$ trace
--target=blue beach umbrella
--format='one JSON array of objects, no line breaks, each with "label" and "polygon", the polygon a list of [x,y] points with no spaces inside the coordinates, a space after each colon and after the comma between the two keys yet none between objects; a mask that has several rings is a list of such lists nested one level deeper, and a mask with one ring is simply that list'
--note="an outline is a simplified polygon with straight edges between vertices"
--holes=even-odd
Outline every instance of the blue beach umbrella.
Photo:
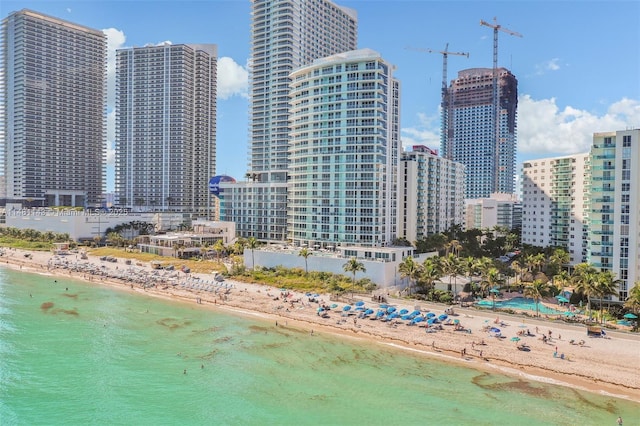
[{"label": "blue beach umbrella", "polygon": [[414,324],[415,323],[418,323],[424,321],[424,317],[420,316],[418,316],[413,319]]},{"label": "blue beach umbrella", "polygon": [[434,313],[430,312],[426,314],[427,318],[434,318],[437,316]]},{"label": "blue beach umbrella", "polygon": [[418,310],[413,310],[415,311],[411,312],[411,315],[417,316],[415,315],[419,315],[422,313]]},{"label": "blue beach umbrella", "polygon": [[637,319],[638,317],[638,316],[632,313],[628,313],[623,316],[623,317],[627,319]]},{"label": "blue beach umbrella", "polygon": [[380,310],[376,313],[376,317],[380,318],[381,317],[385,315],[385,311],[381,310]]},{"label": "blue beach umbrella", "polygon": [[364,306],[365,302],[363,301],[359,301],[355,303],[355,306],[360,307],[360,306]]},{"label": "blue beach umbrella", "polygon": [[409,313],[410,312],[406,309],[403,309],[399,311],[400,315],[404,315]]},{"label": "blue beach umbrella", "polygon": [[334,303],[335,304],[333,304],[329,307],[332,309],[334,309],[338,307],[338,305]]},{"label": "blue beach umbrella", "polygon": [[436,319],[434,318],[429,319],[427,320],[427,324],[431,325],[435,323],[436,321]]},{"label": "blue beach umbrella", "polygon": [[438,316],[438,320],[443,321],[447,319],[449,317],[445,314],[441,314],[443,315]]},{"label": "blue beach umbrella", "polygon": [[388,308],[388,305],[386,304],[381,304],[380,303],[379,308],[385,309]]},{"label": "blue beach umbrella", "polygon": [[392,307],[388,307],[387,309],[387,313],[394,313],[396,310],[396,308],[391,306]]},{"label": "blue beach umbrella", "polygon": [[375,312],[374,311],[373,309],[367,309],[364,313],[364,314],[369,315]]},{"label": "blue beach umbrella", "polygon": [[346,305],[343,307],[343,311],[348,311],[352,308],[351,307],[350,305]]}]

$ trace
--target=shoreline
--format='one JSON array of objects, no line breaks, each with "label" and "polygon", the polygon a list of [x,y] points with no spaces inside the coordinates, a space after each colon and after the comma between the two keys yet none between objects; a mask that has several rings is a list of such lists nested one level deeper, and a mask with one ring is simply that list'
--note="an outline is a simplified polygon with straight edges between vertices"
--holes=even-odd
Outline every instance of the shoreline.
[{"label": "shoreline", "polygon": [[[180,272],[160,277],[148,266],[125,266],[122,258],[115,263],[100,261],[95,255],[81,261],[68,254],[63,259],[67,264],[93,266],[98,273],[88,275],[87,271],[72,271],[70,267],[52,266],[53,255],[48,252],[27,251],[18,249],[5,249],[5,255],[0,258],[0,264],[16,270],[47,275],[78,279],[88,283],[184,303],[196,303],[204,309],[213,309],[272,322],[280,327],[299,328],[312,333],[328,333],[343,338],[353,338],[486,372],[496,372],[520,379],[548,383],[640,403],[640,336],[621,333],[608,333],[608,338],[587,338],[585,328],[538,319],[499,314],[505,338],[490,337],[483,329],[494,325],[496,313],[455,306],[456,318],[469,332],[455,331],[451,325],[429,334],[421,325],[407,326],[405,322],[385,322],[356,317],[340,310],[345,303],[337,302],[339,310],[330,310],[328,319],[317,315],[318,303],[310,302],[303,293],[289,291],[290,296],[273,287],[227,280],[224,292],[212,292],[182,287],[187,277]],[[442,314],[447,306],[418,301],[394,299],[387,304],[412,310],[418,305],[423,312]],[[129,277],[134,272],[138,277],[153,276],[160,285],[145,288],[142,284],[114,277],[119,274]],[[214,283],[212,276],[207,274],[193,274],[191,283]],[[534,335],[521,338],[520,342],[510,341],[519,331],[529,330]],[[529,351],[516,350],[516,343],[527,343]],[[317,298],[323,303],[332,304],[328,295],[321,295]],[[378,303],[363,299],[367,307],[376,309]],[[553,337],[542,343],[541,336],[551,331]],[[554,356],[555,351],[566,355],[565,360]],[[573,341],[585,340],[585,345],[570,344]]]}]

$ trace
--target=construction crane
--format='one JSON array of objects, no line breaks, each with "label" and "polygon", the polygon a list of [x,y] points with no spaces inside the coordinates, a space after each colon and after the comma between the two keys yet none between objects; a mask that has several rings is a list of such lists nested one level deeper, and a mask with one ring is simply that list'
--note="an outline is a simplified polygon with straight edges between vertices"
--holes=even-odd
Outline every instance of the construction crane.
[{"label": "construction crane", "polygon": [[498,72],[498,32],[503,31],[512,36],[523,37],[520,33],[507,29],[498,24],[495,16],[492,24],[483,20],[479,21],[482,26],[486,26],[493,29],[493,68],[492,72],[494,121],[494,134],[495,163],[496,171],[493,191],[498,191],[499,175],[498,171],[499,165],[499,146],[500,137],[499,114],[499,107]]},{"label": "construction crane", "polygon": [[441,147],[443,147],[446,140],[446,121],[448,104],[447,103],[447,87],[448,83],[447,78],[448,56],[451,55],[464,56],[469,57],[469,52],[452,52],[448,51],[448,47],[449,43],[446,43],[444,51],[438,51],[430,49],[414,48],[407,47],[407,49],[430,53],[438,53],[443,55],[443,69],[442,76],[441,99]]},{"label": "construction crane", "polygon": [[498,24],[497,25],[497,20],[494,16],[494,24],[491,24],[483,20],[479,21],[481,25],[489,27],[493,29],[493,68],[496,72],[498,65],[498,32],[501,31],[505,32],[511,35],[519,37],[523,37],[521,34],[507,29]]}]

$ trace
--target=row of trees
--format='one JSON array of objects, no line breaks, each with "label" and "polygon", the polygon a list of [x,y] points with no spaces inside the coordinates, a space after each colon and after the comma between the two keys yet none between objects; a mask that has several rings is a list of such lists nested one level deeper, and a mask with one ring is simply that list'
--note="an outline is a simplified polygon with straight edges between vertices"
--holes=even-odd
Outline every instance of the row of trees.
[{"label": "row of trees", "polygon": [[[446,276],[448,280],[448,289],[453,291],[454,297],[458,296],[458,277],[463,276],[467,278],[462,289],[473,297],[478,293],[484,298],[494,290],[515,287],[523,292],[525,296],[534,299],[537,303],[545,297],[558,295],[567,287],[573,287],[573,303],[586,299],[590,317],[593,299],[600,301],[600,318],[604,318],[603,311],[605,302],[608,297],[616,294],[620,282],[611,271],[600,271],[586,263],[576,265],[571,272],[563,268],[569,261],[568,253],[563,249],[555,249],[548,255],[541,253],[522,254],[509,264],[487,257],[476,258],[471,256],[459,257],[460,250],[458,241],[453,240],[448,243],[447,254],[426,259],[421,263],[408,256],[399,266],[398,271],[400,276],[409,280],[409,292],[428,294],[434,290],[435,284]],[[640,308],[640,291],[637,284],[630,295],[626,306],[636,312]]]},{"label": "row of trees", "polygon": [[34,242],[52,243],[57,242],[67,242],[71,239],[68,233],[57,233],[50,231],[40,231],[32,229],[24,229],[9,227],[0,227],[0,236],[8,237],[13,239]]},{"label": "row of trees", "polygon": [[[519,246],[520,234],[518,229],[511,230],[505,227],[499,226],[495,226],[489,229],[475,229],[463,230],[461,225],[454,225],[446,231],[417,240],[414,244],[418,253],[438,252],[440,255],[453,253],[458,256],[479,258],[484,257],[496,257],[513,250]],[[399,240],[395,242],[401,245],[411,245],[405,240]]]}]

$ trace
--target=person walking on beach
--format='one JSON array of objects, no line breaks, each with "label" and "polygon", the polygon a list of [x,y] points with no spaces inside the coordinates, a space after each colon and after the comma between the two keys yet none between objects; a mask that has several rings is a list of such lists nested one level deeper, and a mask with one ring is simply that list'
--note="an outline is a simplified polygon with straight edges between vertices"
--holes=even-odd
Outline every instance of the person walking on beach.
[{"label": "person walking on beach", "polygon": [[620,415],[617,419],[617,425],[621,426],[622,424],[623,426],[623,421]]}]

